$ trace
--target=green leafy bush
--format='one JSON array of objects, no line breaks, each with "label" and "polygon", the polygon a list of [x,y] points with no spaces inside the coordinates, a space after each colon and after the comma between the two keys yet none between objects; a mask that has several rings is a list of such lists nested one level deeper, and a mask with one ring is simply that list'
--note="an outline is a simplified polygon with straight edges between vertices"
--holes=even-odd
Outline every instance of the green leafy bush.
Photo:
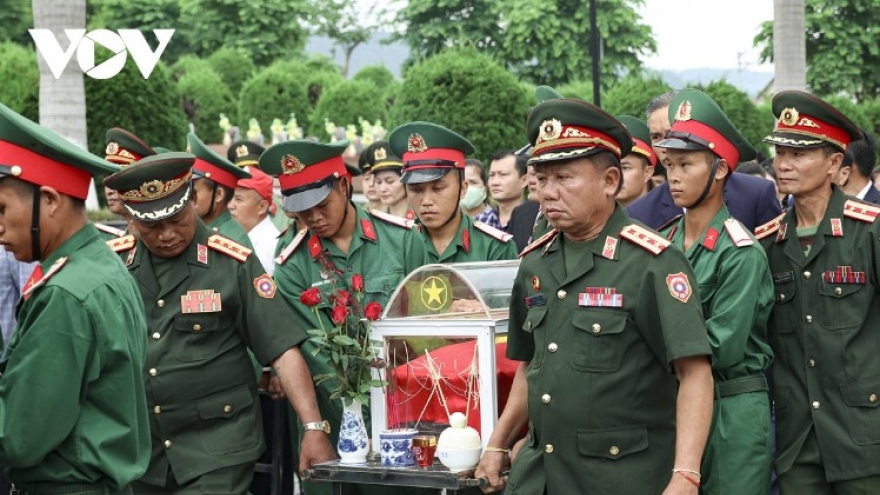
[{"label": "green leafy bush", "polygon": [[308,128],[308,133],[317,137],[323,141],[329,139],[324,126],[326,120],[344,127],[351,124],[357,125],[361,118],[373,122],[377,120],[387,121],[387,109],[383,99],[383,91],[371,82],[365,81],[352,80],[334,86],[328,89],[318,102],[312,115],[311,122]]},{"label": "green leafy bush", "polygon": [[774,118],[772,113],[762,113],[745,92],[738,89],[726,81],[721,80],[712,82],[707,85],[701,85],[693,86],[709,95],[725,113],[731,121],[755,149],[767,155],[768,147],[762,140],[772,131],[774,124]]},{"label": "green leafy bush", "polygon": [[40,77],[36,59],[34,52],[20,45],[9,42],[1,42],[0,47],[0,72],[0,97],[0,102],[17,112],[32,120],[37,121],[39,116],[39,83]]},{"label": "green leafy bush", "polygon": [[220,75],[212,69],[195,72],[191,71],[182,76],[178,82],[178,90],[183,108],[190,122],[194,124],[196,133],[204,140],[209,143],[222,141],[222,130],[218,124],[221,113],[234,116],[237,105],[232,93],[223,81]]},{"label": "green leafy bush", "polygon": [[252,60],[240,51],[230,48],[221,48],[207,58],[207,62],[216,73],[219,74],[234,95],[238,95],[244,83],[254,75],[255,70],[255,66]]},{"label": "green leafy bush", "polygon": [[396,79],[389,69],[383,65],[370,65],[362,68],[353,76],[353,80],[364,81],[370,81],[378,87],[381,88],[385,88],[394,83]]},{"label": "green leafy bush", "polygon": [[311,111],[306,92],[306,85],[303,79],[302,65],[296,62],[282,61],[274,64],[258,72],[243,85],[239,100],[239,118],[237,124],[242,128],[242,132],[246,131],[248,119],[255,118],[259,122],[265,135],[274,118],[279,118],[285,122],[291,113],[295,113],[298,122],[303,128],[307,128]]},{"label": "green leafy bush", "polygon": [[670,90],[670,86],[664,82],[659,75],[645,75],[634,73],[612,85],[602,96],[602,108],[612,115],[629,115],[634,116],[644,121],[646,119],[645,110],[648,103],[651,99]]}]

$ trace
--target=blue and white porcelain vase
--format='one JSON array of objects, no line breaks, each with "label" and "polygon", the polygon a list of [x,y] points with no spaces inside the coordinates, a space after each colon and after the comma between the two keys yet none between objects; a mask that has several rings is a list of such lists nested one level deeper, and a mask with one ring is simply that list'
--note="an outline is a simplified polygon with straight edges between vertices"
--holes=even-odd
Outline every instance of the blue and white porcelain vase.
[{"label": "blue and white porcelain vase", "polygon": [[339,437],[337,445],[337,449],[340,456],[340,463],[345,464],[352,464],[365,463],[368,452],[368,439],[366,427],[363,417],[362,410],[363,405],[359,402],[354,400],[347,404],[343,401],[343,411],[342,422],[339,431]]}]

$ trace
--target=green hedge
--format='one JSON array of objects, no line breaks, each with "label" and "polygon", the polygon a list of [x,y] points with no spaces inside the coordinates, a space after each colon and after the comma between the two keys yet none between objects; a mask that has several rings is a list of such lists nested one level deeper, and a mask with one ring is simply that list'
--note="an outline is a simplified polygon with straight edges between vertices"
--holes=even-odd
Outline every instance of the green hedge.
[{"label": "green hedge", "polygon": [[194,124],[196,132],[202,140],[208,143],[221,142],[223,129],[219,128],[220,112],[231,116],[235,115],[237,104],[232,93],[223,81],[220,75],[212,69],[196,72],[190,71],[180,78],[177,85],[182,105],[189,121]]},{"label": "green hedge", "polygon": [[602,108],[612,115],[629,115],[634,116],[642,120],[646,120],[645,110],[648,103],[652,98],[669,91],[671,87],[663,81],[659,75],[650,75],[633,74],[612,85],[602,96]]},{"label": "green hedge", "polygon": [[395,82],[396,78],[388,68],[383,65],[372,65],[363,67],[353,76],[352,80],[363,81],[367,81],[371,82],[380,88],[385,88]]},{"label": "green hedge", "polygon": [[215,72],[217,72],[234,95],[238,95],[244,83],[254,75],[255,71],[255,66],[252,60],[241,52],[231,48],[221,48],[206,59],[207,62]]},{"label": "green hedge", "polygon": [[325,119],[339,126],[358,125],[361,118],[365,119],[373,123],[378,119],[387,122],[387,108],[383,99],[383,93],[381,89],[369,81],[352,80],[333,86],[326,91],[317,104],[311,118],[311,123],[308,129],[308,134],[315,136],[324,141],[328,139],[325,127]]},{"label": "green hedge", "polygon": [[39,93],[40,77],[35,53],[22,46],[9,42],[1,42],[0,47],[0,75],[0,102],[15,111],[34,121],[38,121],[39,113]]},{"label": "green hedge", "polygon": [[260,71],[243,85],[239,100],[238,122],[233,122],[241,127],[243,134],[247,129],[247,121],[252,118],[257,119],[266,136],[269,128],[274,118],[280,118],[285,123],[289,117],[290,113],[295,113],[300,126],[307,128],[311,109],[307,98],[306,89],[302,74],[299,70],[302,66],[294,62],[282,61],[274,64]]}]

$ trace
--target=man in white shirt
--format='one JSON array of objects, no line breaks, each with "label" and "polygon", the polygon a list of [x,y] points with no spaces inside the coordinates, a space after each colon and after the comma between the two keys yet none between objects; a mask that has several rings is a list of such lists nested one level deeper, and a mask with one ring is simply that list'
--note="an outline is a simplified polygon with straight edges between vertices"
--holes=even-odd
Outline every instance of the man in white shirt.
[{"label": "man in white shirt", "polygon": [[254,252],[267,273],[272,277],[274,270],[274,258],[280,232],[270,219],[275,210],[275,206],[272,200],[273,188],[272,178],[255,167],[248,167],[252,178],[239,180],[236,187],[232,198],[228,204],[228,209],[235,220],[245,229],[254,248]]}]

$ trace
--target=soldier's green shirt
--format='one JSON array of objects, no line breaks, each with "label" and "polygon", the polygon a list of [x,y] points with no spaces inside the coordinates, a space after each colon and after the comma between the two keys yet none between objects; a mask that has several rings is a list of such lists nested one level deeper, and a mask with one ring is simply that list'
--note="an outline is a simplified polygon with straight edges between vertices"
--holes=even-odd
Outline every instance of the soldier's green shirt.
[{"label": "soldier's green shirt", "polygon": [[123,237],[128,234],[127,229],[123,230],[106,224],[96,222],[93,224],[99,232],[100,237],[105,241],[116,239]]},{"label": "soldier's green shirt", "polygon": [[164,487],[169,463],[178,483],[183,484],[215,469],[256,461],[264,449],[259,402],[248,348],[262,364],[269,364],[286,351],[302,342],[306,335],[255,256],[247,249],[215,235],[199,220],[193,242],[181,255],[172,259],[159,258],[149,253],[140,240],[131,250],[120,252],[139,287],[148,322],[147,360],[144,373],[152,439],[150,466],[142,482]]},{"label": "soldier's green shirt", "polygon": [[674,458],[677,381],[672,369],[674,359],[711,354],[698,296],[694,291],[694,276],[684,255],[655,232],[632,219],[618,206],[596,239],[583,243],[569,241],[554,231],[533,243],[522,259],[511,296],[507,354],[510,359],[527,361],[529,435],[512,468],[506,494],[559,493],[595,493],[660,494],[669,481]]},{"label": "soldier's green shirt", "polygon": [[880,223],[874,221],[880,208],[849,197],[832,184],[833,192],[807,257],[797,234],[796,205],[783,216],[755,231],[767,253],[774,284],[776,301],[769,323],[770,343],[775,355],[773,367],[777,437],[777,471],[785,474],[790,468],[811,428],[815,429],[828,482],[880,475],[880,339],[877,334],[880,327]]},{"label": "soldier's green shirt", "polygon": [[253,248],[252,244],[246,230],[232,217],[230,212],[226,210],[209,224],[206,226],[211,230],[220,234],[250,249]]},{"label": "soldier's green shirt", "polygon": [[26,288],[17,310],[18,329],[11,341],[5,371],[0,380],[0,464],[9,467],[8,476],[16,485],[103,483],[116,490],[139,478],[146,470],[149,459],[149,429],[142,376],[146,352],[146,324],[143,307],[134,281],[128,275],[121,261],[107,247],[94,226],[88,224],[64,243],[39,265],[45,279]]},{"label": "soldier's green shirt", "polygon": [[[756,239],[732,217],[723,204],[700,237],[700,241],[684,251],[685,221],[684,216],[664,230],[675,246],[683,250],[695,273],[713,355],[712,366],[716,382],[759,375],[771,364],[772,356],[767,333],[767,323],[773,304],[773,286],[765,253]],[[745,239],[738,248],[731,236],[730,229]],[[724,226],[726,222],[737,222],[729,227]]]},{"label": "soldier's green shirt", "polygon": [[442,254],[438,253],[425,228],[422,226],[418,231],[425,244],[429,263],[455,263],[485,261],[492,261],[516,259],[518,253],[511,235],[485,225],[482,230],[477,224],[482,225],[463,213],[460,227],[456,235]]}]

